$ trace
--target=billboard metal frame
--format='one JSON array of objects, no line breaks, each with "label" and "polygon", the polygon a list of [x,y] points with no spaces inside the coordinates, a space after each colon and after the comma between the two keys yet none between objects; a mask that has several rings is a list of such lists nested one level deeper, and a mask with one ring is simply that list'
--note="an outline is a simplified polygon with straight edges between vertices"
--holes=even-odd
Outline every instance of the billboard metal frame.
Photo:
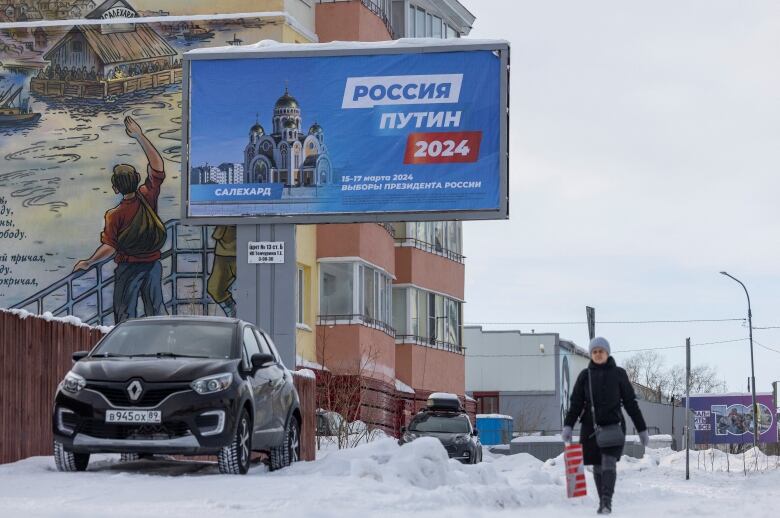
[{"label": "billboard metal frame", "polygon": [[[304,224],[464,220],[497,220],[509,218],[509,82],[510,48],[508,42],[498,40],[493,42],[457,43],[450,45],[429,45],[389,47],[343,48],[326,47],[322,49],[241,51],[237,52],[203,52],[185,53],[183,57],[182,100],[182,145],[181,176],[182,224],[230,225],[237,224]],[[332,57],[401,54],[415,54],[453,52],[458,51],[489,51],[498,52],[500,60],[499,84],[499,107],[507,112],[499,120],[499,210],[406,211],[389,212],[323,213],[284,215],[254,215],[218,217],[189,215],[190,158],[190,103],[191,75],[190,68],[192,61],[230,59]]]}]

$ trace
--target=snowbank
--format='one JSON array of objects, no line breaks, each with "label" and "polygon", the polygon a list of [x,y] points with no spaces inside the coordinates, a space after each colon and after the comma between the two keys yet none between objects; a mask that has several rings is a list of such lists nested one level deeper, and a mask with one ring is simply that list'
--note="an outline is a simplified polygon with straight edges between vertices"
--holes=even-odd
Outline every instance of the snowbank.
[{"label": "snowbank", "polygon": [[476,417],[478,419],[513,419],[513,417],[508,415],[500,414],[477,414]]},{"label": "snowbank", "polygon": [[[527,454],[499,455],[483,449],[484,463],[466,466],[448,458],[442,445],[434,438],[422,438],[400,447],[393,438],[383,438],[351,449],[327,451],[318,461],[297,463],[291,467],[271,474],[264,465],[254,464],[247,476],[220,476],[215,462],[156,459],[121,464],[116,456],[95,456],[86,473],[57,473],[51,457],[38,457],[0,466],[0,516],[41,518],[82,517],[141,518],[145,517],[188,518],[205,515],[210,518],[267,516],[343,518],[399,516],[410,517],[444,516],[450,518],[537,516],[547,518],[593,517],[596,506],[592,476],[587,473],[588,497],[566,499],[563,456],[542,462]],[[618,465],[618,488],[613,502],[616,513],[633,518],[656,518],[660,515],[714,518],[734,509],[749,517],[774,516],[774,492],[780,481],[780,458],[746,453],[746,462],[757,461],[763,471],[744,476],[740,454],[727,456],[718,450],[692,452],[691,480],[684,481],[685,455],[668,449],[651,450],[641,459],[623,457]],[[706,461],[710,454],[716,463],[729,459],[732,472],[712,471]],[[696,453],[702,457],[697,468]]]},{"label": "snowbank", "polygon": [[240,54],[250,52],[309,52],[315,50],[331,50],[396,49],[430,47],[451,47],[464,44],[483,44],[487,45],[508,44],[506,40],[464,38],[455,39],[424,38],[402,38],[398,40],[370,42],[336,41],[325,43],[280,43],[274,40],[263,40],[253,44],[237,46],[207,47],[190,50],[185,55],[199,54],[230,53]]}]

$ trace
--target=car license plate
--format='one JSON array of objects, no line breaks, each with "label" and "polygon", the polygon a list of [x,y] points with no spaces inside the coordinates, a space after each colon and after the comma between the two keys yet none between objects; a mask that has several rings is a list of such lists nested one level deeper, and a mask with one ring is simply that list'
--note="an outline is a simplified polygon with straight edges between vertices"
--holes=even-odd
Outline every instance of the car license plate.
[{"label": "car license plate", "polygon": [[161,423],[161,410],[151,411],[123,410],[107,410],[106,415],[105,422],[110,423],[122,423],[126,424],[131,423]]}]

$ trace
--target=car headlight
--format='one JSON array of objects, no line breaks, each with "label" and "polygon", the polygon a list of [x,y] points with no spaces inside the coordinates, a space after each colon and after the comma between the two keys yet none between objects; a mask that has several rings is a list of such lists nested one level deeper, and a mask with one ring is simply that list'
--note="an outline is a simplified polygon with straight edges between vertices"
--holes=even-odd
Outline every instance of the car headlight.
[{"label": "car headlight", "polygon": [[463,434],[455,436],[454,441],[455,444],[464,444],[468,442],[469,440],[468,436]]},{"label": "car headlight", "polygon": [[204,377],[196,380],[191,383],[191,388],[200,394],[208,394],[218,392],[226,389],[231,385],[233,377],[232,373],[225,373]]},{"label": "car headlight", "polygon": [[73,393],[77,393],[83,389],[86,385],[86,380],[81,376],[71,371],[66,374],[63,380],[61,385],[63,389],[69,392]]},{"label": "car headlight", "polygon": [[403,438],[404,442],[410,442],[418,438],[420,436],[412,432],[408,432],[408,431],[403,434]]}]

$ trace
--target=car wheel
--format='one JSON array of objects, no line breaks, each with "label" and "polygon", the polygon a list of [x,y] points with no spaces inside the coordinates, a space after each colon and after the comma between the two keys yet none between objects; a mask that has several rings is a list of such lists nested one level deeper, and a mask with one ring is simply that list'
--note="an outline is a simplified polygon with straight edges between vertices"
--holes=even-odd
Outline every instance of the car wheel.
[{"label": "car wheel", "polygon": [[141,455],[137,453],[123,453],[121,454],[120,455],[120,461],[123,462],[133,462],[138,461],[141,457]]},{"label": "car wheel", "polygon": [[285,439],[282,445],[271,449],[269,457],[269,467],[271,472],[288,466],[300,459],[300,426],[296,418],[292,417],[285,430]]},{"label": "car wheel", "polygon": [[54,454],[56,467],[58,471],[64,472],[85,471],[89,462],[90,454],[86,453],[76,453],[66,450],[63,444],[58,441],[54,441]]},{"label": "car wheel", "polygon": [[251,424],[246,410],[243,410],[240,416],[235,436],[229,445],[222,448],[218,454],[218,464],[220,473],[225,474],[247,474],[251,458]]}]

